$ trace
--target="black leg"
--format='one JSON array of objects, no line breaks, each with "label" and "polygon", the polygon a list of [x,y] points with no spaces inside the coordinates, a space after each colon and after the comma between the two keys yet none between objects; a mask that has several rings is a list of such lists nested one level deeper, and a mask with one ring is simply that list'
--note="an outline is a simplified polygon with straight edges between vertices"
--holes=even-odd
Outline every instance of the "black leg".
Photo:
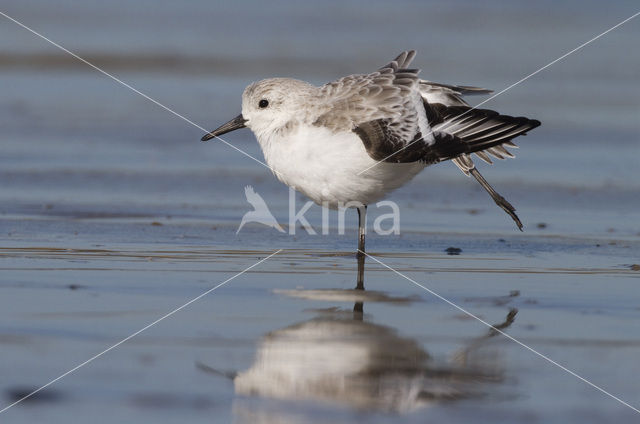
[{"label": "black leg", "polygon": [[358,266],[357,283],[356,289],[364,290],[364,278],[365,250],[365,239],[366,217],[366,212],[367,206],[363,205],[362,207],[358,207],[359,224],[358,233],[358,243],[357,262]]},{"label": "black leg", "polygon": [[481,185],[490,195],[496,204],[501,208],[513,219],[520,231],[523,231],[523,226],[519,218],[515,213],[515,209],[506,199],[496,192],[493,188],[484,178],[475,167],[469,170],[471,174]]}]

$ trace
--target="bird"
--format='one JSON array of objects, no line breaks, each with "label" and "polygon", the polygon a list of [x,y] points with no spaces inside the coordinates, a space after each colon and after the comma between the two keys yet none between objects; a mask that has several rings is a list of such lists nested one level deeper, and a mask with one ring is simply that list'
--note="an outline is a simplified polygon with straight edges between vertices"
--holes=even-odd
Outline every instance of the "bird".
[{"label": "bird", "polygon": [[254,210],[245,213],[242,218],[241,222],[236,232],[237,235],[247,222],[255,222],[263,224],[276,229],[283,234],[285,231],[279,224],[269,209],[263,198],[257,193],[255,191],[252,186],[249,185],[245,187],[245,195],[249,204],[251,204]]},{"label": "bird", "polygon": [[512,205],[492,187],[476,168],[472,154],[491,164],[491,156],[500,159],[514,156],[505,148],[517,147],[512,140],[539,126],[538,120],[501,114],[493,110],[473,108],[462,97],[469,95],[490,94],[491,90],[468,86],[443,84],[421,79],[418,75],[421,70],[409,67],[417,52],[413,50],[403,52],[387,64],[373,73],[348,75],[318,87],[300,80],[289,78],[269,78],[250,84],[243,92],[241,114],[202,137],[202,142],[245,127],[253,132],[260,146],[267,164],[280,181],[300,192],[318,204],[335,210],[346,205],[357,209],[359,218],[357,255],[364,260],[366,211],[368,206],[409,181],[426,167],[440,162],[451,161],[467,176],[473,176],[495,201],[514,221],[521,232],[523,226]]}]

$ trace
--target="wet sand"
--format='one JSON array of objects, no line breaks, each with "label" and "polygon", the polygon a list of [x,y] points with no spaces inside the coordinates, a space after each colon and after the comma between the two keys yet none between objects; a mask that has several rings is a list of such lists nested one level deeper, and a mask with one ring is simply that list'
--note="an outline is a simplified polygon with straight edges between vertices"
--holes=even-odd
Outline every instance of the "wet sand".
[{"label": "wet sand", "polygon": [[[9,422],[212,422],[261,423],[504,422],[578,423],[632,422],[636,413],[368,258],[364,292],[356,292],[356,212],[347,213],[347,233],[339,235],[337,213],[330,213],[330,234],[313,236],[297,226],[291,235],[254,223],[235,234],[243,214],[250,209],[243,190],[249,184],[265,199],[278,222],[289,232],[289,193],[265,168],[220,143],[200,143],[201,132],[91,70],[67,64],[33,36],[8,24],[0,26],[0,80],[3,92],[0,104],[0,397],[4,407],[276,251],[282,252],[52,385],[34,397],[0,415]],[[486,178],[514,205],[526,228],[522,234],[475,183],[447,163],[431,167],[389,197],[401,207],[400,235],[368,235],[367,248],[372,256],[638,408],[639,401],[640,229],[637,56],[622,53],[635,49],[637,29],[629,27],[499,98],[488,106],[542,120],[544,125],[518,142],[517,159],[479,166]],[[221,10],[204,1],[187,8],[164,5],[155,11],[166,31],[159,35],[142,1],[125,18],[104,5],[61,2],[54,16],[78,16],[77,23],[52,20],[46,4],[34,12],[16,4],[13,11],[72,49],[88,54],[121,78],[211,129],[238,113],[240,91],[249,81],[276,74],[320,81],[381,66],[398,48],[419,47],[418,61],[428,79],[500,89],[605,29],[631,8],[621,1],[604,16],[599,8],[582,4],[580,20],[568,4],[550,15],[544,5],[507,9],[495,2],[470,14],[463,31],[449,25],[460,16],[457,7],[415,5],[421,13],[406,19],[431,22],[412,32],[425,46],[408,45],[395,10],[383,5],[360,18],[360,2],[349,2],[325,45],[313,31],[290,37],[293,26],[271,33],[259,13],[288,26],[298,16],[310,28],[324,21],[306,9],[278,3],[249,17],[228,5]],[[224,138],[251,154],[263,158],[251,134],[239,132]],[[227,19],[209,33],[191,22],[223,11]],[[432,60],[440,46],[466,46],[470,36],[492,48],[450,49],[442,60]],[[258,23],[226,43],[212,43],[250,19]],[[383,22],[394,15],[393,34],[352,23]],[[322,221],[322,210],[314,205],[305,216],[318,232]],[[494,65],[511,50],[513,67]],[[385,211],[371,208],[370,223]],[[307,201],[298,195],[297,210]],[[82,22],[95,23],[89,33]]]},{"label": "wet sand", "polygon": [[[290,248],[52,386],[39,396],[8,412],[20,421],[46,415],[49,422],[65,421],[71,409],[76,414],[94,414],[98,423],[118,419],[171,422],[188,419],[246,422],[350,422],[355,419],[378,423],[393,418],[405,422],[423,422],[425,418],[461,420],[470,413],[478,422],[505,421],[598,422],[606,417],[628,421],[636,414],[498,334],[490,337],[489,329],[378,264],[367,263],[364,294],[354,294],[355,260],[350,253]],[[151,245],[131,244],[123,248],[12,247],[1,250],[3,277],[2,335],[3,357],[12,364],[4,369],[3,394],[7,402],[72,367],[266,256],[271,250],[248,251],[172,246],[170,251]],[[512,322],[503,331],[631,402],[636,391],[637,356],[640,350],[634,323],[640,310],[633,294],[640,275],[627,265],[632,259],[628,249],[638,249],[637,242],[607,247],[607,254],[590,254],[591,264],[583,263],[584,254],[554,253],[510,254],[506,242],[483,240],[494,248],[490,254],[465,254],[466,244],[459,239],[463,254],[372,252],[378,259],[496,326],[512,314]],[[364,303],[364,316],[353,312],[354,302]],[[352,388],[341,396],[334,387]]]}]

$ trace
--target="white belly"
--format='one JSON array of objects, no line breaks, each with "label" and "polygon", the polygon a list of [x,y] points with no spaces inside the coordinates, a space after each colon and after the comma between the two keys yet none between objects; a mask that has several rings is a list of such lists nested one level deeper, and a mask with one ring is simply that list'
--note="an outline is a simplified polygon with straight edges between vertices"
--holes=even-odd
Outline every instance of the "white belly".
[{"label": "white belly", "polygon": [[282,182],[304,194],[318,204],[332,208],[343,207],[349,202],[355,202],[366,205],[376,202],[382,198],[389,192],[403,185],[421,171],[425,165],[420,163],[397,164],[383,162],[377,164],[367,153],[361,140],[355,133],[349,132],[335,134],[323,127],[302,127],[283,138],[272,138],[259,141],[264,153],[267,164],[274,170],[275,174]]}]

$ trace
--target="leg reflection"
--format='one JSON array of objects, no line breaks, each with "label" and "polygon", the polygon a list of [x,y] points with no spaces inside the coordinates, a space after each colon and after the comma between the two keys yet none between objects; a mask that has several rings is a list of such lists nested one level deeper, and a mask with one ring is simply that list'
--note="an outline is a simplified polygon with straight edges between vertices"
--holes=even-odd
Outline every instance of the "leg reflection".
[{"label": "leg reflection", "polygon": [[357,282],[356,289],[364,290],[364,282],[365,244],[366,213],[366,205],[357,209],[358,211],[359,222],[358,239],[358,244],[357,259],[358,267]]},{"label": "leg reflection", "polygon": [[[357,290],[364,290],[364,272],[365,256],[362,251],[358,251],[357,256],[357,263],[358,267],[357,276],[357,284],[355,288]],[[363,302],[355,302],[353,310],[354,314],[354,320],[363,320]]]},{"label": "leg reflection", "polygon": [[353,310],[353,319],[357,321],[362,321],[363,319],[364,312],[363,311],[363,302],[355,302]]},{"label": "leg reflection", "polygon": [[453,362],[459,366],[468,366],[469,362],[469,355],[475,351],[489,339],[499,334],[498,330],[504,330],[510,327],[515,320],[518,310],[517,308],[511,308],[508,313],[504,321],[498,324],[494,324],[485,335],[479,337],[469,342],[465,348],[457,352],[453,356]]},{"label": "leg reflection", "polygon": [[365,260],[365,256],[360,250],[357,254],[357,264],[358,268],[357,275],[357,284],[355,288],[360,290],[364,290],[364,272]]}]

